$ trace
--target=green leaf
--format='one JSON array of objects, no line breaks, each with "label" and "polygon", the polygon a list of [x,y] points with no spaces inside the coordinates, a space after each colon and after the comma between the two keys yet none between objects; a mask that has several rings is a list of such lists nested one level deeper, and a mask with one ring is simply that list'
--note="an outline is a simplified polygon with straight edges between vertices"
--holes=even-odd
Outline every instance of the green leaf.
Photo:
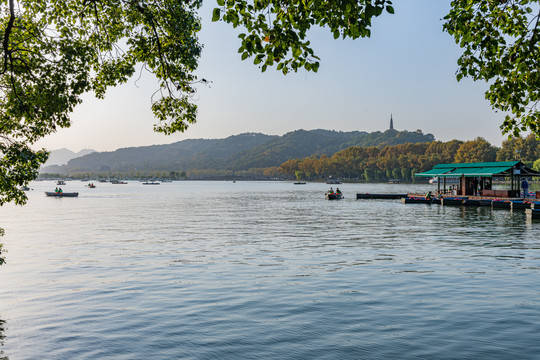
[{"label": "green leaf", "polygon": [[213,10],[212,21],[215,22],[219,20],[220,19],[221,11],[219,8],[214,8]]}]

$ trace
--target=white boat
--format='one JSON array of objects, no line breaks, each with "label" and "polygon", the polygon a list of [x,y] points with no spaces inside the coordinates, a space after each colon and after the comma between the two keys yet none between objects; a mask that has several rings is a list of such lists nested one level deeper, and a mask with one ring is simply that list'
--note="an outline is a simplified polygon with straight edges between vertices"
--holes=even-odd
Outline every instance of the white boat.
[{"label": "white boat", "polygon": [[[446,177],[446,184],[459,184],[459,178],[453,177]],[[429,180],[430,185],[431,184],[437,184],[438,182],[438,177],[435,177]],[[445,179],[443,177],[441,180],[440,178],[440,182],[442,185],[445,181]]]}]

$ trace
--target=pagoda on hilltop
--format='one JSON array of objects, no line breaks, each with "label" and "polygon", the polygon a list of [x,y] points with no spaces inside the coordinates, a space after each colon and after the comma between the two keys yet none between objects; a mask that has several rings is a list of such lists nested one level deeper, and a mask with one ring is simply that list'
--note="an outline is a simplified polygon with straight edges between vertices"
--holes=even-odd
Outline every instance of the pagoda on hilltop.
[{"label": "pagoda on hilltop", "polygon": [[389,130],[394,130],[393,121],[392,115],[391,113],[390,124]]}]

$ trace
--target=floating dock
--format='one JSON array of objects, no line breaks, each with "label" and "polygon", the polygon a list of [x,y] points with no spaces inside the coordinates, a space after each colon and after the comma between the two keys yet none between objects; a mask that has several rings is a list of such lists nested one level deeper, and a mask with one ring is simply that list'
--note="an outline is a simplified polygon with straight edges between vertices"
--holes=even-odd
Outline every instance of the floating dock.
[{"label": "floating dock", "polygon": [[359,199],[400,199],[408,197],[408,194],[387,194],[383,193],[383,194],[357,193],[356,198]]},{"label": "floating dock", "polygon": [[357,199],[400,199],[403,204],[438,204],[446,206],[486,207],[490,207],[496,209],[525,210],[530,218],[537,219],[540,217],[540,201],[529,199],[516,198],[500,199],[493,199],[470,196],[454,196],[438,198],[427,198],[424,196],[416,194],[383,194],[357,193]]}]

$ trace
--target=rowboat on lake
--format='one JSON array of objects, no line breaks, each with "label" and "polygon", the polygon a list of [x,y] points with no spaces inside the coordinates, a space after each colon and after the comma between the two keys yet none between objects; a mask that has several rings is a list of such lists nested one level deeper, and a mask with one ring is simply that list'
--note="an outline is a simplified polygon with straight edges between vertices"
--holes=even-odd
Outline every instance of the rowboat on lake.
[{"label": "rowboat on lake", "polygon": [[343,196],[341,192],[339,192],[327,191],[325,195],[327,200],[338,200],[343,199]]},{"label": "rowboat on lake", "polygon": [[71,192],[67,193],[63,192],[56,192],[52,191],[54,192],[45,192],[46,196],[51,197],[78,197],[78,192]]},{"label": "rowboat on lake", "polygon": [[147,181],[142,183],[144,185],[159,185],[160,183],[161,182],[151,181]]}]

